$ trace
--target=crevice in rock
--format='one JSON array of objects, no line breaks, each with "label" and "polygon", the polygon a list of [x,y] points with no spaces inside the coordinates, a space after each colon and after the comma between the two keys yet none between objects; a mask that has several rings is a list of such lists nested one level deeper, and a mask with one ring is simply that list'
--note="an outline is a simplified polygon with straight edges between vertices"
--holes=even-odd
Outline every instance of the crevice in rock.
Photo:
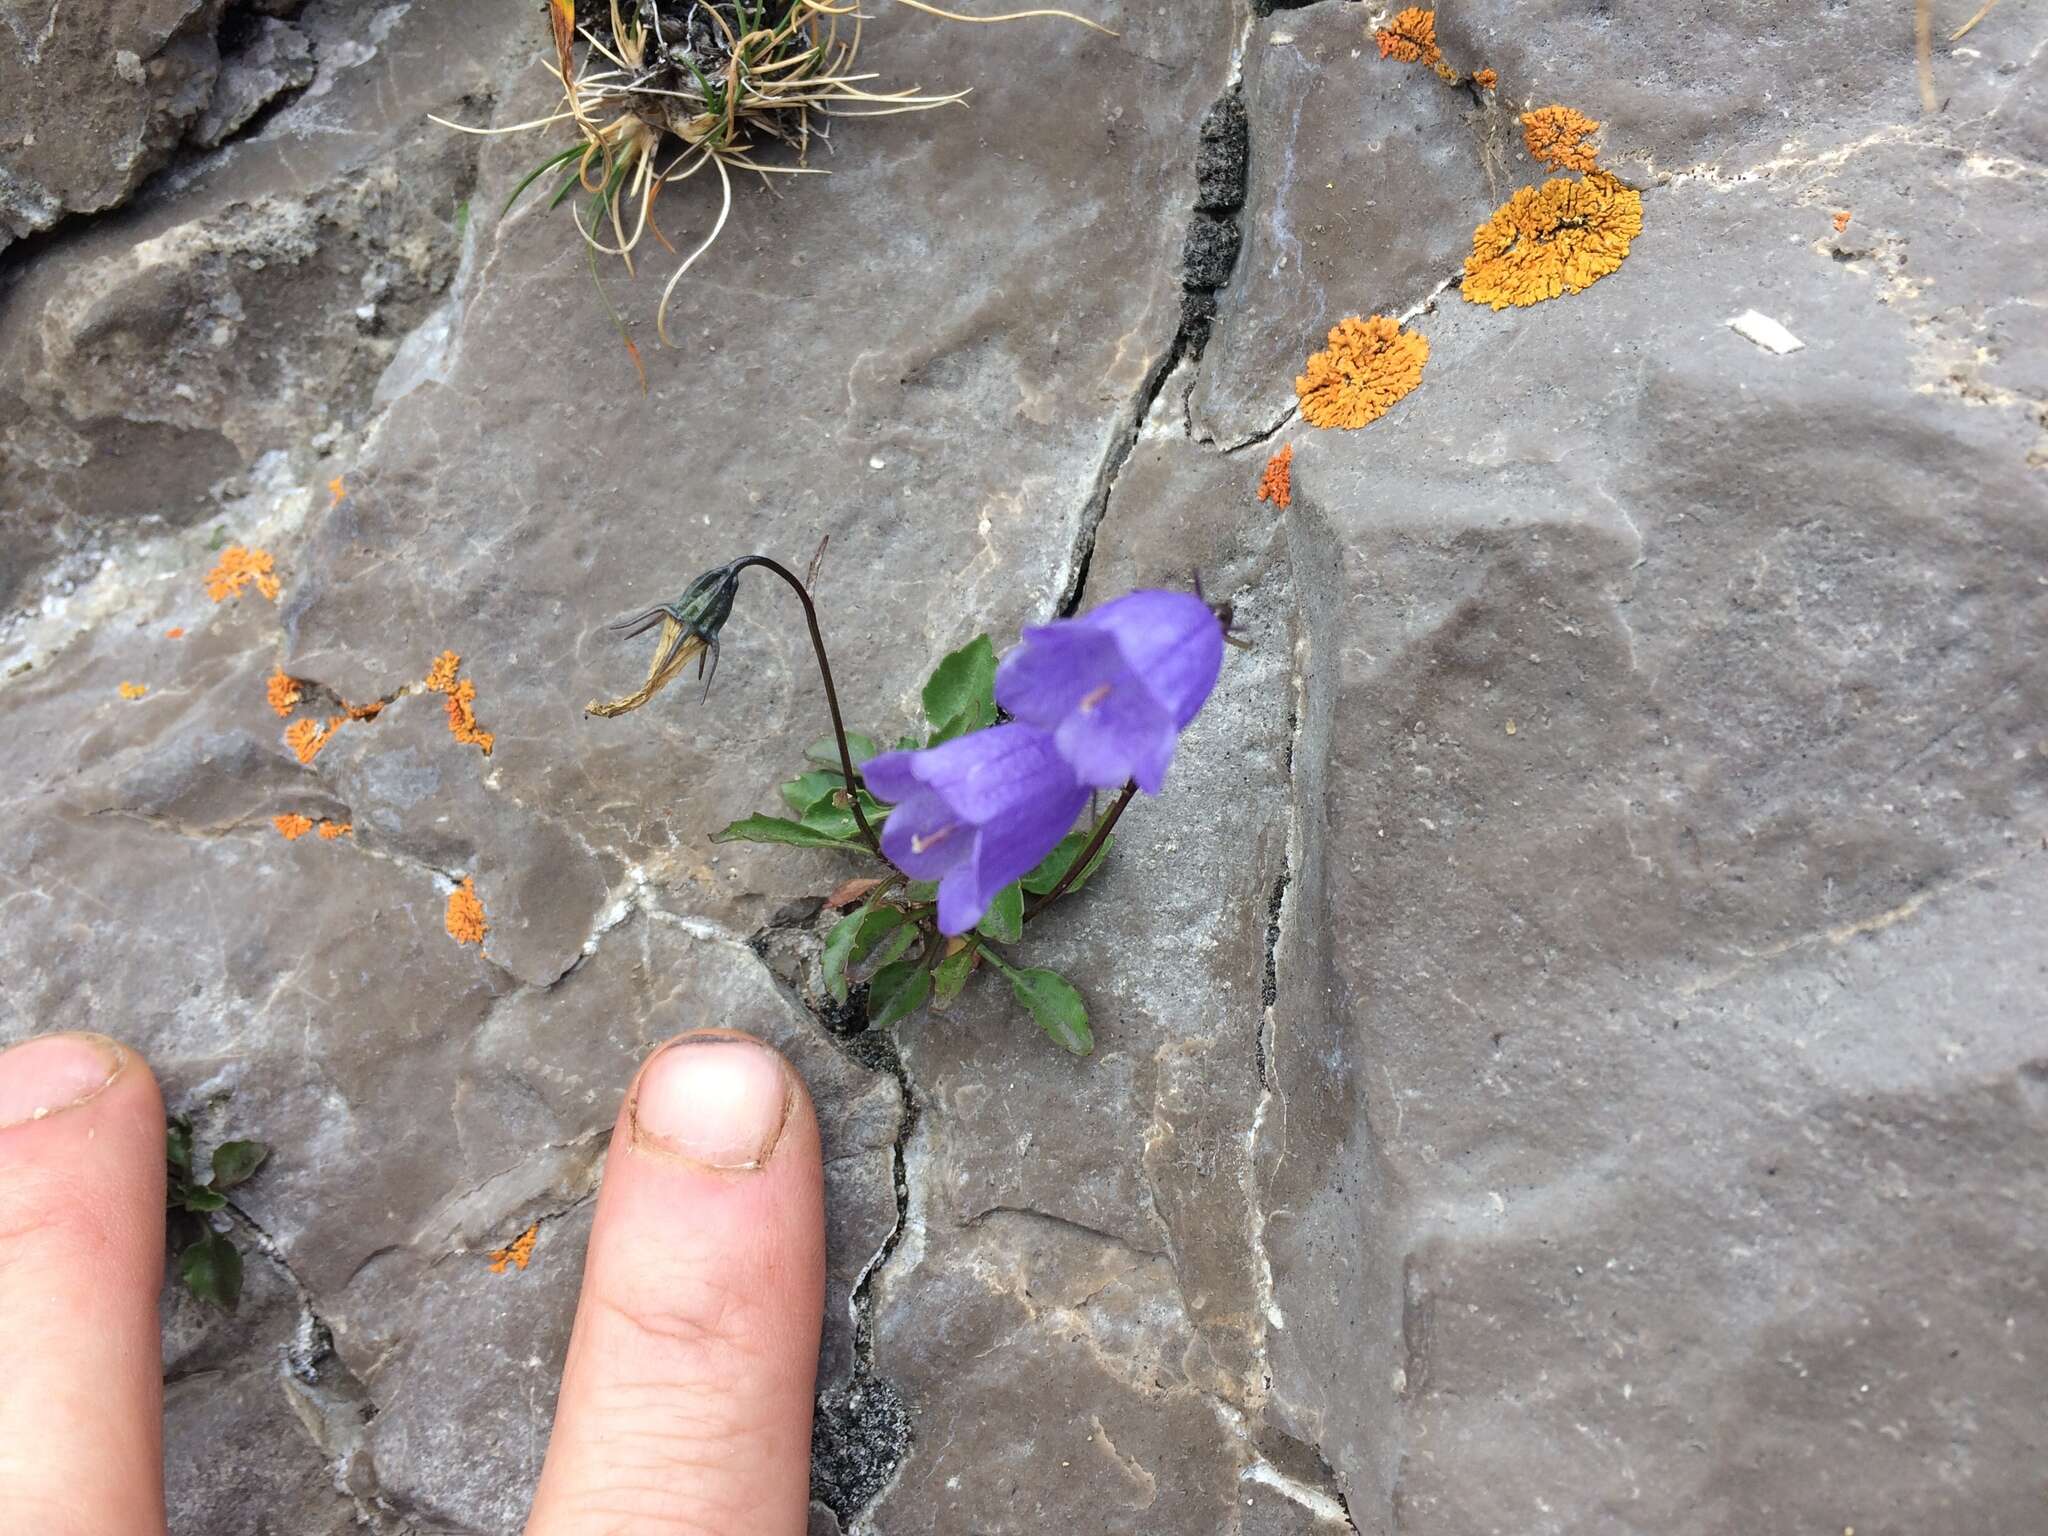
[{"label": "crevice in rock", "polygon": [[898,1388],[875,1368],[873,1282],[902,1240],[910,1216],[906,1148],[919,1120],[922,1109],[892,1036],[887,1031],[870,1029],[837,1041],[860,1061],[896,1077],[903,1106],[892,1150],[892,1182],[896,1205],[896,1221],[850,1292],[854,1359],[847,1383],[818,1394],[811,1449],[811,1499],[831,1509],[845,1528],[852,1529],[891,1484],[913,1441],[909,1415]]},{"label": "crevice in rock", "polygon": [[1271,1012],[1278,1000],[1278,953],[1282,932],[1282,920],[1285,897],[1292,875],[1292,839],[1290,835],[1288,859],[1274,882],[1269,899],[1261,989],[1263,1011],[1255,1039],[1257,1075],[1261,1088],[1271,1088],[1267,1036],[1271,1026]]},{"label": "crevice in rock", "polygon": [[372,1396],[334,1349],[332,1330],[319,1311],[312,1294],[294,1270],[280,1245],[244,1207],[230,1200],[226,1208],[251,1237],[256,1248],[289,1282],[298,1301],[299,1315],[292,1341],[284,1351],[280,1376],[296,1418],[318,1452],[327,1460],[334,1488],[354,1504],[359,1525],[382,1536],[410,1536],[414,1527],[400,1519],[382,1496],[367,1442],[367,1428],[378,1412]]},{"label": "crevice in rock", "polygon": [[[293,64],[278,70],[279,83],[232,123],[215,115],[216,101],[225,105],[224,93],[254,73],[251,50],[270,44],[271,53],[278,53],[277,39],[285,33],[305,44],[304,35],[270,7],[259,8],[244,1],[218,11],[212,43],[216,60],[206,110],[195,113],[161,160],[104,207],[58,211],[52,223],[11,236],[0,230],[0,295],[4,295],[14,278],[45,257],[53,247],[130,210],[198,164],[261,132],[278,111],[291,103],[311,84],[318,70],[309,48],[304,48],[303,71],[295,54]],[[206,14],[201,8],[169,35],[152,58],[160,58],[204,25]]]},{"label": "crevice in rock", "polygon": [[[1128,462],[1139,435],[1176,370],[1201,358],[1216,314],[1216,295],[1229,282],[1242,249],[1240,216],[1246,193],[1249,162],[1249,129],[1240,80],[1233,78],[1200,120],[1196,152],[1196,196],[1184,233],[1181,261],[1181,316],[1170,345],[1146,372],[1107,449],[1082,511],[1064,586],[1055,612],[1062,617],[1072,617],[1083,600],[1096,539],[1117,479]],[[1180,400],[1185,420],[1186,395]]]}]

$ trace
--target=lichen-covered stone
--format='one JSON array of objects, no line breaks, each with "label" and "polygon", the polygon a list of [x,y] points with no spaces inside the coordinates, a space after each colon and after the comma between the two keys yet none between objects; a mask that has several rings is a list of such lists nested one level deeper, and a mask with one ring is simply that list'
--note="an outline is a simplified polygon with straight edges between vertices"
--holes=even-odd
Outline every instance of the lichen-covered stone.
[{"label": "lichen-covered stone", "polygon": [[[1799,0],[1738,39],[1725,8],[1666,0],[1642,16],[1488,2],[1440,16],[1446,56],[1502,75],[1487,101],[1376,55],[1358,6],[1284,8],[1253,26],[1241,63],[1251,178],[1207,350],[1182,331],[1190,210],[1230,213],[1213,165],[1237,37],[1226,13],[1111,6],[1118,42],[1041,20],[971,33],[884,12],[862,55],[893,78],[976,85],[972,112],[838,126],[823,177],[739,195],[725,238],[686,280],[643,396],[567,228],[537,205],[495,216],[542,141],[457,148],[419,114],[511,123],[546,108],[534,12],[475,1],[373,27],[302,13],[323,72],[211,168],[104,226],[61,233],[16,275],[0,334],[10,475],[46,475],[18,505],[134,512],[0,648],[9,797],[0,811],[0,1039],[56,1024],[112,1030],[149,1051],[178,1106],[213,1107],[279,1150],[239,1201],[266,1238],[240,1319],[169,1316],[170,1447],[228,1446],[172,1477],[174,1528],[234,1531],[259,1501],[289,1530],[516,1531],[543,1446],[607,1129],[635,1065],[660,1038],[700,1021],[760,1029],[794,1056],[821,1108],[832,1228],[812,1530],[1306,1534],[2027,1528],[2039,1505],[2043,1089],[2040,948],[2048,819],[2043,350],[2025,236],[2048,219],[2032,42],[2003,5],[1933,61],[1946,112],[1918,111],[1908,28]],[[893,737],[932,658],[973,634],[1197,573],[1249,641],[1087,893],[1032,926],[1027,953],[1074,976],[1094,1010],[1095,1056],[1058,1053],[990,978],[878,1041],[815,996],[819,901],[853,866],[829,854],[708,844],[823,727],[806,638],[786,592],[746,576],[710,700],[683,683],[618,721],[579,716],[646,666],[601,627],[749,548],[801,565],[828,532],[820,601],[851,723]],[[1643,228],[1623,266],[1581,292],[1498,314],[1448,292],[1482,219],[1538,175],[1514,113],[1547,100],[1601,121],[1602,163],[1641,192]],[[1369,431],[1310,432],[1288,419],[1301,362],[1343,315],[1379,312],[1429,340],[1425,381]],[[341,272],[426,257],[390,328],[307,343],[341,382],[264,393],[268,355],[189,351],[196,305],[339,326]],[[198,509],[277,555],[280,601],[207,602]],[[266,696],[281,665],[316,712],[390,698],[299,765]],[[453,649],[493,751],[451,737],[442,696],[408,691]],[[427,190],[391,221],[349,189],[424,164]],[[481,948],[445,931],[447,891],[473,877],[491,925]],[[238,270],[259,221],[304,232],[304,260]],[[660,205],[671,238],[707,229],[715,192],[694,182]],[[644,342],[659,260],[607,289]],[[1724,323],[1753,308],[1805,343],[1775,356]],[[349,838],[281,840],[278,814],[350,821]],[[1256,499],[1263,465],[1291,445],[1288,505]],[[528,1269],[493,1273],[487,1256],[532,1229]]]}]

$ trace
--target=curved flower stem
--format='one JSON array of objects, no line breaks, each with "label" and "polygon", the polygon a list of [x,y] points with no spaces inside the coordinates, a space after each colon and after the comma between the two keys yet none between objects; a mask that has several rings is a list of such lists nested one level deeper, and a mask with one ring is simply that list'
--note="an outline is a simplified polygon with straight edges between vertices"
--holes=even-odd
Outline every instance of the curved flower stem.
[{"label": "curved flower stem", "polygon": [[1073,881],[1085,871],[1134,795],[1137,787],[1134,781],[1129,781],[1098,824],[1092,836],[1081,852],[1069,865],[1055,886],[1026,910],[1023,920],[1027,923],[1059,898]]},{"label": "curved flower stem", "polygon": [[848,796],[848,804],[864,840],[877,857],[882,857],[879,840],[867,821],[859,803],[860,791],[852,761],[831,671],[813,600],[806,586],[790,571],[772,558],[757,554],[740,558],[731,568],[735,574],[748,566],[759,566],[780,578],[794,591],[802,605],[818,663]]}]

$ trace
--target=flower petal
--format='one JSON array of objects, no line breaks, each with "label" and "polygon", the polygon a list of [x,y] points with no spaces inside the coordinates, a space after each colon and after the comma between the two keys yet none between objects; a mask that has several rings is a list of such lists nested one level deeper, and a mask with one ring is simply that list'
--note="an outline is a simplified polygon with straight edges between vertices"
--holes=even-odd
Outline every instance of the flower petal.
[{"label": "flower petal", "polygon": [[1219,675],[1223,649],[1223,627],[1213,611],[1193,593],[1143,589],[1113,600],[1083,616],[1078,623],[1113,636],[1125,663],[1144,682],[1169,715],[1176,729],[1184,728],[1204,704]]},{"label": "flower petal", "polygon": [[1074,784],[1072,773],[1049,735],[1027,724],[1011,723],[988,728],[912,754],[912,772],[918,781],[941,796],[956,813],[979,826],[1004,816],[1052,789],[1064,790]]},{"label": "flower petal", "polygon": [[878,799],[887,802],[900,802],[908,799],[923,786],[912,764],[918,753],[898,750],[879,754],[859,766],[860,775],[869,792]]},{"label": "flower petal", "polygon": [[1024,629],[1021,644],[1004,658],[998,671],[995,689],[996,702],[1017,719],[1051,732],[1077,708],[1083,698],[1106,677],[1126,670],[1114,636],[1071,620]]},{"label": "flower petal", "polygon": [[954,812],[936,792],[921,787],[897,806],[884,826],[881,839],[885,857],[915,880],[938,880],[971,857],[976,828]]},{"label": "flower petal", "polygon": [[1048,784],[1042,796],[1007,816],[984,826],[973,848],[972,876],[978,904],[983,910],[999,891],[1037,867],[1073,826],[1088,802],[1088,789],[1069,779],[1064,787]]},{"label": "flower petal", "polygon": [[1157,793],[1177,738],[1175,726],[1159,703],[1126,668],[1118,667],[1118,682],[1102,682],[1058,726],[1053,739],[1080,783],[1097,788],[1115,788],[1137,775],[1142,765],[1155,785],[1140,784],[1149,793]]}]

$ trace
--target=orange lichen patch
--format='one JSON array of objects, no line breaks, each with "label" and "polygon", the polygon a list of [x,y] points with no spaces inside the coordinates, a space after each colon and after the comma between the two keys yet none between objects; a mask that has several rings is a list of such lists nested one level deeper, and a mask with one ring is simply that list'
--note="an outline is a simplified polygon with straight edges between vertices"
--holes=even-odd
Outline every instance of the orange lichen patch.
[{"label": "orange lichen patch", "polygon": [[433,663],[423,683],[423,687],[429,691],[449,693],[454,689],[460,665],[460,656],[452,651],[444,651]]},{"label": "orange lichen patch", "polygon": [[315,823],[311,818],[295,813],[278,814],[272,818],[273,824],[282,837],[287,841],[294,841],[314,829]]},{"label": "orange lichen patch", "polygon": [[1476,71],[1471,78],[1473,83],[1483,90],[1493,90],[1497,88],[1498,82],[1498,73],[1493,68],[1487,67]]},{"label": "orange lichen patch", "polygon": [[274,559],[267,551],[230,545],[222,551],[219,560],[206,578],[208,596],[217,603],[238,595],[253,582],[265,598],[275,601],[281,589],[280,581],[274,573]]},{"label": "orange lichen patch", "polygon": [[1466,300],[1495,308],[1528,306],[1566,293],[1577,293],[1620,266],[1642,226],[1641,194],[1605,172],[1592,172],[1581,181],[1555,178],[1536,188],[1521,188],[1475,231],[1472,252],[1466,264],[1461,293]]},{"label": "orange lichen patch", "polygon": [[175,640],[183,637],[185,631],[183,627],[172,627],[166,631],[165,638]]},{"label": "orange lichen patch", "polygon": [[324,819],[318,825],[318,835],[324,840],[334,840],[352,833],[352,823],[340,822]]},{"label": "orange lichen patch", "polygon": [[284,739],[302,765],[309,764],[329,741],[338,727],[346,721],[347,715],[332,716],[324,726],[310,718],[297,721],[286,730]]},{"label": "orange lichen patch", "polygon": [[267,700],[274,712],[281,717],[288,717],[302,698],[302,687],[299,681],[284,673],[278,667],[267,681]]},{"label": "orange lichen patch", "polygon": [[538,1227],[537,1221],[503,1248],[492,1250],[489,1255],[491,1273],[503,1275],[513,1268],[523,1272],[529,1265],[537,1241]]},{"label": "orange lichen patch", "polygon": [[125,700],[135,700],[144,697],[148,691],[148,685],[130,682],[124,682],[119,685],[119,696]]},{"label": "orange lichen patch", "polygon": [[1832,224],[1835,231],[1839,233],[1845,230],[1851,221],[1852,215],[1849,210],[1839,210],[1832,217]]},{"label": "orange lichen patch", "polygon": [[463,680],[449,694],[445,702],[448,724],[451,735],[459,742],[476,745],[486,757],[491,754],[495,740],[494,733],[481,729],[474,712],[475,688],[473,681]]},{"label": "orange lichen patch", "polygon": [[1318,427],[1358,428],[1378,418],[1418,384],[1430,348],[1426,338],[1402,331],[1391,317],[1376,315],[1366,319],[1347,317],[1329,331],[1327,348],[1308,357],[1305,373],[1294,381],[1304,417]]},{"label": "orange lichen patch", "polygon": [[1270,457],[1263,471],[1256,490],[1256,499],[1271,502],[1283,510],[1291,505],[1291,462],[1293,455],[1293,444],[1287,444]]},{"label": "orange lichen patch", "polygon": [[474,708],[476,690],[473,681],[458,680],[460,656],[447,650],[436,659],[423,683],[424,689],[444,693],[449,731],[457,741],[478,746],[485,756],[491,755],[495,740],[494,733],[482,729],[477,721]]},{"label": "orange lichen patch", "polygon": [[330,506],[337,505],[345,498],[346,492],[343,477],[338,476],[328,481],[328,489],[330,493],[331,501]]},{"label": "orange lichen patch", "polygon": [[1435,38],[1435,17],[1432,9],[1410,7],[1397,12],[1387,24],[1374,34],[1382,57],[1410,63],[1423,63],[1433,67],[1441,62],[1442,56]]},{"label": "orange lichen patch", "polygon": [[1590,140],[1601,124],[1568,107],[1553,104],[1524,113],[1521,117],[1526,145],[1531,156],[1539,162],[1556,169],[1590,172],[1597,167],[1597,154]]},{"label": "orange lichen patch", "polygon": [[446,908],[445,921],[446,931],[461,944],[473,943],[481,945],[488,931],[485,911],[474,885],[474,876],[465,878],[449,895]]},{"label": "orange lichen patch", "polygon": [[384,701],[379,700],[364,705],[348,706],[348,717],[357,720],[368,720],[375,719],[385,707]]}]

